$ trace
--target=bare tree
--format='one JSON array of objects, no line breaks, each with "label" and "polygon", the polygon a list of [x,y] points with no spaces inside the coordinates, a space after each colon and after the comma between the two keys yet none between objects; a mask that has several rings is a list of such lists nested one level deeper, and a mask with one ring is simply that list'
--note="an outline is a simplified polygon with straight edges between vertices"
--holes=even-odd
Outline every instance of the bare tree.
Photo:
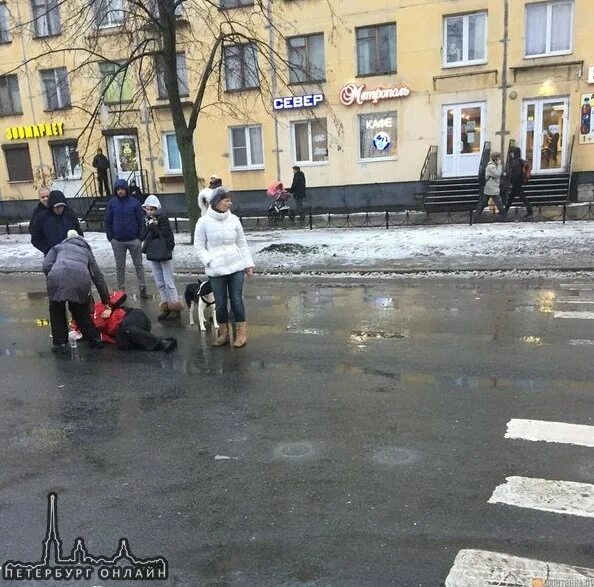
[{"label": "bare tree", "polygon": [[[59,18],[62,34],[45,38],[41,51],[27,58],[19,67],[48,67],[48,63],[66,65],[71,87],[75,86],[76,99],[71,105],[85,113],[86,123],[78,138],[87,137],[86,151],[98,123],[115,127],[132,126],[139,121],[139,112],[152,113],[156,99],[166,97],[181,159],[185,193],[192,228],[199,216],[196,196],[199,190],[194,138],[200,115],[215,108],[219,117],[247,119],[264,108],[270,115],[271,95],[288,84],[289,71],[305,67],[303,63],[289,63],[286,54],[286,31],[292,32],[292,25],[283,19],[283,0],[198,0],[47,0],[46,9],[18,27],[37,37],[40,24]],[[332,39],[336,18],[328,1],[327,8],[332,16]],[[180,67],[180,51],[184,51],[183,62]],[[190,87],[186,75],[193,81]]]}]

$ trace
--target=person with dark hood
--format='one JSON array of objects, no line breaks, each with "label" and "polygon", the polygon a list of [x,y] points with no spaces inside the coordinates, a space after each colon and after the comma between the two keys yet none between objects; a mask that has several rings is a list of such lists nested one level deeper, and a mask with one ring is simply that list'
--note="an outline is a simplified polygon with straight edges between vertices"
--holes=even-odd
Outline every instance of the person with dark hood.
[{"label": "person with dark hood", "polygon": [[170,352],[177,347],[177,340],[173,337],[158,337],[151,333],[151,322],[145,312],[140,309],[132,308],[124,306],[127,297],[125,292],[119,291],[110,294],[109,305],[102,301],[95,304],[91,315],[94,325],[100,331],[102,341],[109,344],[114,344],[118,350],[141,350]]},{"label": "person with dark hood", "polygon": [[53,343],[52,351],[61,354],[68,353],[68,323],[66,313],[66,303],[71,314],[90,346],[97,349],[102,347],[99,332],[92,322],[89,312],[91,305],[91,286],[94,282],[103,303],[109,304],[109,293],[103,276],[96,262],[90,246],[85,239],[74,230],[69,230],[65,240],[50,249],[43,262],[43,271],[47,278],[50,320]]},{"label": "person with dark hood", "polygon": [[533,209],[524,192],[524,185],[526,182],[525,169],[528,164],[521,156],[521,148],[515,147],[510,150],[510,158],[509,173],[511,185],[511,189],[509,197],[505,207],[506,215],[516,198],[521,200],[526,208],[527,212],[526,216],[530,218],[533,214]]},{"label": "person with dark hood", "polygon": [[141,188],[137,184],[135,179],[131,177],[129,185],[129,195],[134,198],[138,200],[141,204],[144,202],[145,196]]},{"label": "person with dark hood", "polygon": [[110,166],[110,162],[104,154],[101,148],[98,148],[95,157],[93,158],[92,165],[96,169],[97,175],[99,194],[102,198],[104,194],[104,189],[107,196],[111,196],[108,173]]},{"label": "person with dark hood", "polygon": [[116,266],[117,289],[125,291],[126,263],[127,251],[130,253],[136,272],[141,299],[148,299],[146,288],[145,274],[142,259],[142,251],[141,236],[145,223],[145,214],[139,201],[129,195],[127,181],[120,179],[114,183],[115,197],[109,200],[106,210],[105,223],[106,236],[112,247]]},{"label": "person with dark hood", "polygon": [[67,204],[64,194],[58,190],[54,190],[49,193],[47,204],[47,209],[41,212],[36,216],[32,227],[30,227],[31,241],[34,247],[41,251],[45,256],[49,252],[51,248],[66,239],[69,230],[75,230],[81,237],[83,234],[78,219],[73,211]]},{"label": "person with dark hood", "polygon": [[306,197],[306,181],[304,173],[301,171],[299,166],[293,166],[293,178],[292,185],[286,190],[293,195],[296,205],[296,211],[299,215],[300,219],[304,219],[303,208],[303,201]]},{"label": "person with dark hood", "polygon": [[47,204],[50,192],[49,188],[42,187],[38,193],[39,198],[39,202],[33,211],[30,219],[29,226],[29,231],[31,235],[35,219],[39,214],[47,210]]}]

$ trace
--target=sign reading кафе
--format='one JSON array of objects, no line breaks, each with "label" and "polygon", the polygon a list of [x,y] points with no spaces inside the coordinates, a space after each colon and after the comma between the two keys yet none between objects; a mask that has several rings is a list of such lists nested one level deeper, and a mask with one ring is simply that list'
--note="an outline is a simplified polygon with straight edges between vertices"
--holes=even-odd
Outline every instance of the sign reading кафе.
[{"label": "sign reading \u043a\u0430\u0444\u0435", "polygon": [[9,140],[16,140],[30,138],[39,138],[47,136],[62,136],[64,133],[64,122],[55,122],[53,123],[48,123],[23,126],[16,126],[7,128],[5,132],[6,138]]}]

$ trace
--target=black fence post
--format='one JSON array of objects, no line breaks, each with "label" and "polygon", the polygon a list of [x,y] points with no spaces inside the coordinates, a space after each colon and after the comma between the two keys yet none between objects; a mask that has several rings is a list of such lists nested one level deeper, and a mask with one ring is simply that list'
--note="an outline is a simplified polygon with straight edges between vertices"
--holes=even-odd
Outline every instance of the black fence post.
[{"label": "black fence post", "polygon": [[469,223],[471,227],[473,224],[473,210],[470,210],[469,217]]},{"label": "black fence post", "polygon": [[389,213],[386,209],[385,216],[385,225],[387,231],[389,228]]},{"label": "black fence post", "polygon": [[566,222],[566,211],[567,207],[565,203],[563,206],[563,224],[567,223]]},{"label": "black fence post", "polygon": [[10,233],[10,228],[8,220],[5,221],[6,229],[6,234],[9,235]]},{"label": "black fence post", "polygon": [[309,229],[312,230],[313,230],[313,218],[312,213],[310,208],[309,217]]},{"label": "black fence post", "polygon": [[174,217],[174,222],[176,235],[177,234],[179,233],[178,219],[177,217],[178,216]]}]

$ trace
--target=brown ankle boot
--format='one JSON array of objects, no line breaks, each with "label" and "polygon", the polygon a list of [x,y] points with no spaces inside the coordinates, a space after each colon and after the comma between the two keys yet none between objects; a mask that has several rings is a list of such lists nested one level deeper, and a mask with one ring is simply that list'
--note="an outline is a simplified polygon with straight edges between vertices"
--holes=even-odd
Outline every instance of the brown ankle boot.
[{"label": "brown ankle boot", "polygon": [[167,321],[179,320],[181,317],[182,304],[178,300],[178,302],[168,304],[169,312],[168,316],[166,318]]},{"label": "brown ankle boot", "polygon": [[213,341],[213,346],[223,346],[229,343],[230,338],[229,335],[229,327],[227,323],[220,323],[219,325],[218,336],[214,342]]},{"label": "brown ankle boot", "polygon": [[236,322],[236,332],[235,339],[233,344],[233,348],[240,348],[246,345],[247,339],[247,326],[246,322]]},{"label": "brown ankle boot", "polygon": [[166,320],[170,313],[169,305],[165,302],[162,302],[159,304],[159,308],[161,311],[157,318],[158,321],[161,321]]}]

